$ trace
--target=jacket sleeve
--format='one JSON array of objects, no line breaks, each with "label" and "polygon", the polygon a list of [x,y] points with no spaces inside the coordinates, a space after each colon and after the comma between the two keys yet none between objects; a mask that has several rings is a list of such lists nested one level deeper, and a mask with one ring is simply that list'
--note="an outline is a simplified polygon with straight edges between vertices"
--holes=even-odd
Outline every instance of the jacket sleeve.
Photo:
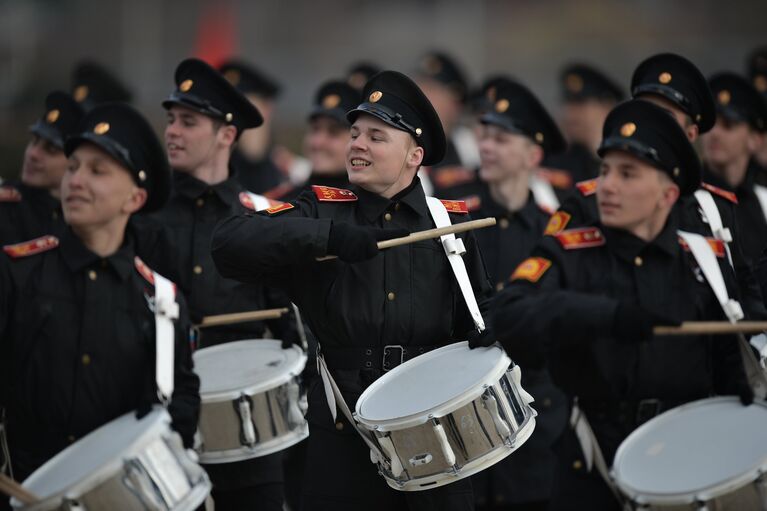
[{"label": "jacket sleeve", "polygon": [[190,331],[191,325],[184,297],[180,292],[177,296],[180,312],[174,326],[175,337],[174,391],[169,408],[173,427],[182,437],[185,447],[189,448],[193,447],[194,437],[197,427],[200,408],[200,381],[193,369],[193,363],[191,353]]},{"label": "jacket sleeve", "polygon": [[541,365],[549,352],[558,348],[563,343],[581,343],[609,335],[617,305],[617,300],[576,290],[567,277],[561,251],[547,249],[548,240],[544,239],[533,252],[532,258],[522,262],[521,266],[534,259],[532,271],[528,273],[515,271],[509,284],[494,298],[492,306],[492,322],[495,333],[512,356],[531,365]]},{"label": "jacket sleeve", "polygon": [[332,221],[326,218],[320,219],[316,218],[316,203],[312,197],[305,193],[294,202],[290,203],[293,207],[289,210],[271,215],[268,211],[255,214],[234,216],[224,220],[214,230],[211,247],[213,260],[222,276],[252,283],[285,283],[285,274],[295,267],[313,263],[317,257],[326,256],[328,238]]}]

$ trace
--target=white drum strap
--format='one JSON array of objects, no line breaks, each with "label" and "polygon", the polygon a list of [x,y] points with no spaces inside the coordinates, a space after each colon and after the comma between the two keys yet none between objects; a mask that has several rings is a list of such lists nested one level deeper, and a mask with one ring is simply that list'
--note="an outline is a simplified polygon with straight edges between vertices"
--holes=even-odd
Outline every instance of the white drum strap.
[{"label": "white drum strap", "polygon": [[626,504],[622,495],[610,476],[610,472],[597,439],[585,415],[578,405],[577,398],[573,404],[570,420],[570,424],[575,433],[582,450],[587,471],[591,471],[594,465],[608,487],[622,506],[626,509]]},{"label": "white drum strap", "polygon": [[429,175],[427,170],[423,167],[418,170],[418,176],[420,180],[422,186],[424,190],[425,195],[428,196],[434,193],[434,186]]},{"label": "white drum strap", "polygon": [[763,214],[767,221],[767,187],[759,185],[754,185],[754,191],[760,204]]},{"label": "white drum strap", "polygon": [[271,206],[269,199],[261,195],[250,192],[245,192],[251,200],[253,204],[255,211],[261,211],[267,209]]},{"label": "white drum strap", "polygon": [[167,406],[172,396],[174,388],[174,350],[175,346],[174,331],[174,322],[179,316],[179,306],[175,299],[175,289],[173,283],[158,273],[153,272],[155,295],[154,309],[156,332],[156,380],[158,396],[161,402]]},{"label": "white drum strap", "polygon": [[703,189],[698,189],[694,194],[695,198],[698,203],[703,214],[704,219],[708,224],[714,237],[719,240],[723,241],[725,245],[725,249],[730,265],[733,266],[729,243],[732,242],[732,235],[730,229],[724,226],[718,209],[710,192]]},{"label": "white drum strap", "polygon": [[536,176],[532,176],[529,182],[529,186],[536,204],[542,209],[551,213],[553,213],[559,209],[560,204],[553,187],[549,182]]},{"label": "white drum strap", "polygon": [[[462,239],[456,238],[454,234],[440,236],[440,239],[472,318],[478,330],[481,331],[485,330],[485,324],[478,306],[474,293],[462,256],[466,251]],[[451,222],[447,210],[440,200],[433,197],[426,197],[428,207],[431,215],[435,223],[437,228],[450,226]]]},{"label": "white drum strap", "polygon": [[343,414],[349,422],[354,428],[371,450],[371,456],[375,456],[377,460],[370,460],[375,463],[378,461],[383,462],[387,459],[385,458],[378,447],[371,439],[367,433],[358,426],[355,419],[328,368],[320,349],[317,350],[317,369],[321,376],[327,400],[333,420],[336,421],[337,417],[337,408],[340,408]]},{"label": "white drum strap", "polygon": [[730,299],[728,293],[721,270],[718,263],[716,256],[708,242],[703,236],[679,230],[678,234],[685,241],[722,308],[726,316],[730,322],[734,323],[744,318],[744,314],[740,305],[737,301]]}]

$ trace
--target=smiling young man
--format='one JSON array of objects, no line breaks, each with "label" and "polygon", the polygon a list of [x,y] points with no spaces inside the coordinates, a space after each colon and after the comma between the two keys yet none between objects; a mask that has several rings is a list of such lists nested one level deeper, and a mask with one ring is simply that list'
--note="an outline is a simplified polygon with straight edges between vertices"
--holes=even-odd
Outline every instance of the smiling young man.
[{"label": "smiling young man", "polygon": [[61,180],[67,168],[67,159],[64,153],[64,142],[67,136],[76,131],[83,114],[82,110],[72,97],[63,92],[53,91],[45,99],[45,114],[30,127],[31,138],[26,147],[19,184],[6,184],[0,187],[0,243],[12,243],[30,239],[46,234],[58,235],[63,231],[64,225],[59,197]]},{"label": "smiling young man", "polygon": [[[431,165],[443,157],[446,139],[436,112],[421,91],[406,75],[387,70],[372,78],[364,87],[363,102],[346,115],[352,125],[345,161],[351,189],[315,187],[294,201],[251,216],[232,217],[219,226],[213,238],[213,256],[222,275],[247,281],[263,279],[285,290],[299,307],[321,346],[321,352],[351,409],[364,389],[388,370],[428,350],[465,338],[474,328],[442,246],[434,239],[379,252],[375,242],[434,227],[422,186],[416,174],[420,165]],[[422,492],[398,492],[389,488],[370,460],[369,450],[342,414],[334,421],[330,414],[320,378],[310,381],[308,418],[310,429],[303,493],[304,510],[327,510],[472,509],[473,497],[468,479],[441,488]],[[476,295],[481,298],[491,291],[474,236],[461,234],[468,252],[463,256]],[[467,219],[463,202],[448,202],[452,223]],[[339,257],[333,261],[316,261],[327,254]]]},{"label": "smiling young man", "polygon": [[[543,238],[532,254],[511,276],[511,282],[494,300],[492,327],[520,365],[548,364],[554,381],[589,420],[608,467],[621,441],[638,426],[666,409],[714,394],[738,394],[745,405],[754,399],[745,377],[736,338],[698,335],[672,339],[653,335],[653,326],[700,320],[724,320],[724,313],[679,234],[679,211],[673,207],[680,197],[694,192],[700,181],[701,164],[685,133],[668,112],[646,101],[632,100],[615,107],[606,120],[599,152],[602,159],[597,193],[600,220],[591,227],[568,229]],[[550,509],[622,509],[596,469],[589,466],[571,428],[555,445],[559,461]],[[712,242],[731,297],[738,297],[732,272],[720,243]]]},{"label": "smiling young man", "polygon": [[[62,209],[68,228],[58,237],[50,235],[4,247],[0,259],[0,408],[4,406],[13,475],[20,482],[58,452],[96,428],[134,409],[145,410],[158,399],[155,383],[155,317],[152,307],[154,288],[152,271],[136,255],[137,238],[127,226],[130,217],[138,212],[157,210],[166,200],[170,190],[170,172],[161,146],[148,122],[127,105],[109,104],[95,107],[85,118],[79,132],[67,140],[65,150],[70,159],[61,184]],[[189,342],[189,320],[183,300],[177,295],[180,311],[175,323],[175,387],[169,408],[175,429],[182,435],[185,445],[191,449],[199,411],[199,380],[192,370]]]}]

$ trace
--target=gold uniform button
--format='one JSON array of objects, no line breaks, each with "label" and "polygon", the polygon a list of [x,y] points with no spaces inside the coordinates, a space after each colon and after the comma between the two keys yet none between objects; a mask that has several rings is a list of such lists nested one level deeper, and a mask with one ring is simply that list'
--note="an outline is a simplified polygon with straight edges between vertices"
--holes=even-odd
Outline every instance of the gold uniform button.
[{"label": "gold uniform button", "polygon": [[395,294],[394,292],[390,292],[387,294],[387,298],[389,301],[393,301],[395,298]]},{"label": "gold uniform button", "polygon": [[343,423],[339,421],[340,422],[336,422],[335,426],[336,430],[341,431],[344,429],[344,425]]},{"label": "gold uniform button", "polygon": [[544,398],[542,402],[543,406],[546,408],[547,408],[551,407],[552,403],[551,399],[549,398]]},{"label": "gold uniform button", "polygon": [[200,275],[201,274],[203,270],[201,266],[200,265],[196,265],[195,267],[194,265],[193,271],[196,275]]},{"label": "gold uniform button", "polygon": [[85,353],[87,354],[83,354],[81,358],[81,361],[84,366],[88,366],[91,362],[91,358],[89,354]]},{"label": "gold uniform button", "polygon": [[634,262],[637,267],[639,267],[643,265],[643,260],[640,256],[636,256],[638,257],[635,257]]},{"label": "gold uniform button", "polygon": [[392,215],[391,214],[387,212],[384,216],[384,219],[387,221],[391,221],[392,217]]},{"label": "gold uniform button", "polygon": [[73,435],[69,435],[67,438],[68,442],[70,443],[74,443],[76,439],[77,438]]},{"label": "gold uniform button", "polygon": [[199,197],[196,201],[196,202],[197,207],[201,207],[204,206],[205,202],[204,199],[200,198]]},{"label": "gold uniform button", "polygon": [[88,273],[88,277],[91,281],[95,281],[97,279],[97,275],[96,271],[92,270],[91,269]]},{"label": "gold uniform button", "polygon": [[501,218],[498,223],[499,227],[502,229],[507,229],[509,226],[509,220],[505,218]]},{"label": "gold uniform button", "polygon": [[502,291],[504,287],[504,283],[502,282],[498,282],[495,287],[497,291]]},{"label": "gold uniform button", "polygon": [[579,460],[575,460],[572,465],[573,469],[575,470],[579,470],[581,469],[583,465],[581,461]]}]

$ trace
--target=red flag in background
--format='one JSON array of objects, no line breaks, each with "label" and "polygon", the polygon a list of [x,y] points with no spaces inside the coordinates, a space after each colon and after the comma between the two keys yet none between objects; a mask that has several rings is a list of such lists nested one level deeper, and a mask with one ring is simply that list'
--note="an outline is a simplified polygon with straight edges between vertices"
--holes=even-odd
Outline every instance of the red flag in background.
[{"label": "red flag in background", "polygon": [[200,10],[195,46],[194,55],[217,69],[226,60],[237,53],[237,26],[234,2],[230,0],[206,1]]}]

